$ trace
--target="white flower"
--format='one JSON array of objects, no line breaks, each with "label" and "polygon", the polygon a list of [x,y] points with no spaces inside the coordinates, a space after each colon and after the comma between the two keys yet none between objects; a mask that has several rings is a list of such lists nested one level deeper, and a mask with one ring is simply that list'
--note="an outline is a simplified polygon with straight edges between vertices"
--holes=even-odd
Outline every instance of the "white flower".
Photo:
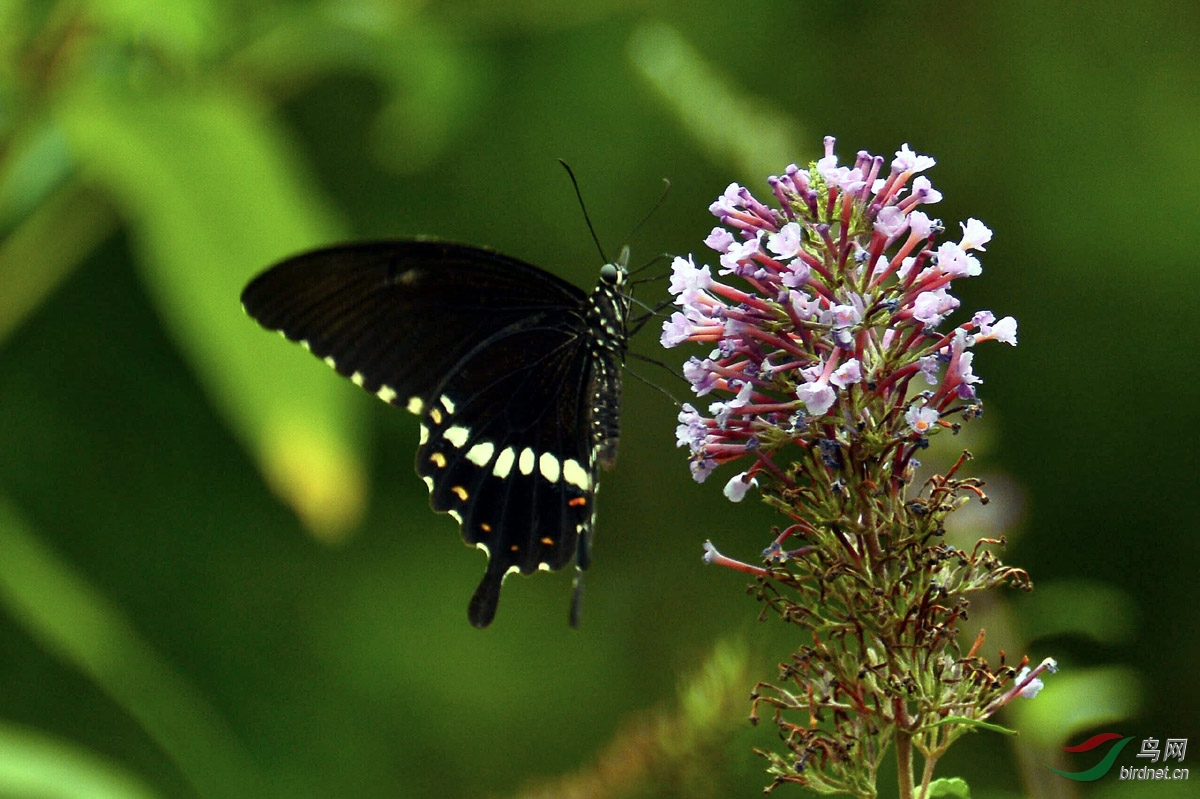
[{"label": "white flower", "polygon": [[723,490],[724,495],[732,502],[740,502],[751,488],[757,485],[757,480],[748,476],[748,472],[742,472],[729,480]]}]

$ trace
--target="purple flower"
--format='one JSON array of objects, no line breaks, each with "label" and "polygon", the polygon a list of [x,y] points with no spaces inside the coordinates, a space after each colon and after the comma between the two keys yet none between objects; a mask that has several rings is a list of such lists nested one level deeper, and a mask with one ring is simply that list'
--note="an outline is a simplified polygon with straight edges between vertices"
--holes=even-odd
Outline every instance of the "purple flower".
[{"label": "purple flower", "polygon": [[742,274],[745,270],[742,266],[753,264],[753,258],[760,250],[758,239],[756,238],[745,242],[731,244],[724,254],[720,258],[721,267],[720,274]]},{"label": "purple flower", "polygon": [[914,404],[905,414],[905,421],[912,430],[921,435],[927,435],[938,422],[939,414],[935,409]]},{"label": "purple flower", "polygon": [[[692,476],[700,482],[717,466],[752,454],[757,460],[752,474],[767,482],[792,480],[787,464],[805,451],[872,429],[874,438],[904,448],[942,429],[939,421],[965,400],[977,409],[972,346],[984,340],[1016,344],[1016,321],[982,312],[950,332],[937,332],[961,304],[951,292],[953,281],[978,276],[983,269],[976,255],[991,240],[991,231],[974,217],[961,224],[960,241],[938,241],[944,225],[920,209],[943,198],[923,173],[936,163],[903,145],[890,163],[865,151],[857,153],[852,164],[839,165],[833,137],[825,137],[823,156],[806,170],[791,164],[769,180],[771,206],[740,185],[732,182],[709,208],[721,223],[704,240],[718,256],[718,273],[688,257],[673,261],[670,290],[679,309],[663,324],[662,345],[670,348],[691,341],[705,346],[709,356],[688,358],[683,373],[697,396],[712,395],[706,411],[681,413],[678,440],[689,447]],[[738,478],[725,487],[732,500],[746,493]],[[822,453],[821,462],[840,463],[841,453]],[[909,384],[914,378],[930,387],[919,395]],[[911,462],[910,450],[897,463]]]},{"label": "purple flower", "polygon": [[836,393],[829,385],[827,381],[816,381],[811,383],[807,383],[798,387],[796,392],[797,396],[804,404],[809,413],[814,416],[823,416],[833,404],[836,398]]},{"label": "purple flower", "polygon": [[799,252],[802,241],[802,228],[796,222],[788,222],[777,232],[769,234],[767,238],[767,249],[781,258],[790,259],[795,257]]},{"label": "purple flower", "polygon": [[929,385],[937,385],[939,381],[940,357],[936,354],[931,354],[918,359],[918,364],[921,373]]},{"label": "purple flower", "polygon": [[922,211],[913,211],[906,216],[911,233],[918,238],[926,238],[930,235],[934,228],[936,223]]},{"label": "purple flower", "polygon": [[700,290],[707,289],[711,284],[712,278],[709,266],[697,268],[690,255],[685,259],[677,256],[672,263],[672,275],[669,289],[672,294],[678,295],[687,290]]},{"label": "purple flower", "polygon": [[942,198],[942,194],[933,188],[929,180],[923,176],[916,178],[913,182],[913,192],[910,199],[914,202],[919,202],[925,204],[934,204],[940,202]]},{"label": "purple flower", "polygon": [[892,163],[892,168],[894,172],[915,173],[921,172],[933,167],[937,163],[932,157],[915,154],[906,142],[897,153]]},{"label": "purple flower", "polygon": [[971,218],[965,223],[959,223],[963,230],[963,237],[958,246],[965,250],[977,249],[981,251],[985,250],[984,244],[990,242],[993,232],[977,219]]},{"label": "purple flower", "polygon": [[716,385],[716,376],[713,370],[713,361],[709,359],[700,359],[693,356],[686,361],[683,366],[683,372],[684,376],[692,386],[694,393],[698,396],[702,396],[710,392]]},{"label": "purple flower", "polygon": [[858,307],[852,304],[839,304],[831,307],[822,313],[820,318],[822,323],[829,325],[835,329],[841,329],[853,326],[861,321],[861,313]]},{"label": "purple flower", "polygon": [[798,258],[789,262],[786,270],[781,277],[781,282],[785,287],[792,288],[799,288],[806,284],[809,279],[811,272],[810,267]]},{"label": "purple flower", "polygon": [[1016,346],[1017,324],[1015,318],[1008,316],[998,321],[990,311],[980,311],[973,317],[972,322],[977,326],[979,333],[976,337],[976,341],[994,340]]},{"label": "purple flower", "polygon": [[716,466],[716,462],[712,459],[704,456],[694,456],[690,461],[689,468],[694,480],[698,483],[702,483]]},{"label": "purple flower", "polygon": [[943,287],[934,291],[924,292],[918,295],[912,305],[912,314],[914,318],[922,322],[929,327],[935,327],[942,321],[945,316],[958,307],[959,301],[954,297]]},{"label": "purple flower", "polygon": [[978,276],[983,271],[977,259],[970,255],[958,244],[951,242],[945,242],[938,249],[936,255],[938,267],[944,275],[952,277],[965,277]]},{"label": "purple flower", "polygon": [[674,312],[670,318],[663,324],[663,333],[660,342],[664,348],[671,348],[687,341],[691,337],[694,326],[682,312]]},{"label": "purple flower", "polygon": [[898,236],[910,226],[909,218],[895,206],[886,206],[877,216],[875,222],[875,230],[881,233],[889,239]]},{"label": "purple flower", "polygon": [[958,363],[956,372],[961,382],[973,384],[983,381],[973,373],[972,366],[974,356],[974,352],[964,352],[959,356]]},{"label": "purple flower", "polygon": [[732,213],[746,204],[742,194],[745,190],[736,183],[731,183],[724,192],[709,208],[710,212],[715,216],[721,217]]},{"label": "purple flower", "polygon": [[[818,316],[820,312],[820,301],[802,291],[791,291],[786,294],[787,307],[798,321],[804,322],[810,321]],[[787,279],[785,275],[783,283],[787,284]]]},{"label": "purple flower", "polygon": [[705,240],[705,244],[711,249],[719,253],[724,253],[734,244],[735,240],[733,236],[727,229],[718,226],[713,228],[710,234]]},{"label": "purple flower", "polygon": [[677,446],[688,446],[695,450],[702,444],[705,434],[703,420],[697,411],[689,404],[685,403],[677,417],[679,422],[676,432],[677,438]]},{"label": "purple flower", "polygon": [[839,388],[844,388],[850,385],[860,382],[862,378],[861,366],[858,360],[854,359],[850,359],[831,374],[828,382]]},{"label": "purple flower", "polygon": [[805,406],[809,414],[815,417],[823,416],[833,405],[837,396],[834,386],[843,387],[861,378],[861,372],[856,361],[851,361],[851,370],[844,375],[848,383],[840,377],[835,381],[837,359],[835,355],[824,363],[800,370],[800,374],[807,382],[796,388],[796,396]]},{"label": "purple flower", "polygon": [[773,715],[788,752],[768,754],[774,788],[786,780],[827,792],[866,793],[874,785],[876,760],[862,754],[884,751],[901,717],[914,747],[896,747],[901,774],[913,774],[912,748],[926,755],[923,794],[942,746],[1018,696],[1032,698],[1043,688],[1041,675],[1056,669],[1050,658],[1031,670],[1026,659],[993,670],[981,653],[982,630],[968,652],[958,645],[970,594],[1002,583],[1029,588],[1028,575],[1002,563],[983,538],[972,549],[951,547],[943,537],[947,515],[974,497],[987,502],[980,480],[961,473],[967,452],[944,474],[920,475],[917,455],[938,435],[982,414],[974,347],[985,340],[1016,344],[1016,321],[985,311],[960,316],[954,282],[976,277],[992,232],[974,217],[961,224],[961,239],[949,240],[942,222],[919,210],[943,198],[923,173],[936,163],[903,145],[891,161],[861,150],[839,165],[833,137],[825,137],[823,156],[805,170],[793,164],[767,179],[769,205],[734,183],[709,208],[721,223],[704,240],[719,262],[716,272],[688,257],[673,261],[670,290],[677,309],[663,325],[662,345],[700,344],[682,370],[704,409],[685,403],[678,414],[676,445],[687,449],[691,477],[701,483],[719,467],[738,461],[721,489],[730,502],[742,502],[752,488],[788,522],[772,534],[758,566],[726,556],[705,541],[704,563],[731,568],[755,579],[751,591],[765,610],[802,629],[800,644],[775,682],[758,682],[752,696],[752,721],[765,709]]}]

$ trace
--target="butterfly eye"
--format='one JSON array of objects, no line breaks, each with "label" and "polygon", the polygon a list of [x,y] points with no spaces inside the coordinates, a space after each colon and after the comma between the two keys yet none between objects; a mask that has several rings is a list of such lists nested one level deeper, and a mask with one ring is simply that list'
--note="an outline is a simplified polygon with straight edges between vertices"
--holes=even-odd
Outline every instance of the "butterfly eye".
[{"label": "butterfly eye", "polygon": [[600,278],[603,283],[607,285],[615,285],[618,281],[619,270],[615,264],[606,264],[601,267],[600,274]]}]

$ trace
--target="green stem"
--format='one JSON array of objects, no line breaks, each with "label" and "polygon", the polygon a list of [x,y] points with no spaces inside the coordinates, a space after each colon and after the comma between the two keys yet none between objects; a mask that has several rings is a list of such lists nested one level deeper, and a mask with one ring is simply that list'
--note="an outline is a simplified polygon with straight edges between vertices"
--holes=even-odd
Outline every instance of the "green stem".
[{"label": "green stem", "polygon": [[932,779],[934,770],[937,760],[937,755],[933,753],[925,755],[922,780],[919,793],[920,798],[926,796]]}]

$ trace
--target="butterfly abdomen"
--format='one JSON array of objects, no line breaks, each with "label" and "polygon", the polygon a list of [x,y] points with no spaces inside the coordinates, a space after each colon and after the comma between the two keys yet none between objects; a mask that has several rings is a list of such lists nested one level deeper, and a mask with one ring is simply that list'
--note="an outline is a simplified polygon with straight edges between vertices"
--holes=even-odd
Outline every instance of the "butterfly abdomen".
[{"label": "butterfly abdomen", "polygon": [[587,392],[591,403],[589,414],[592,423],[593,457],[597,466],[608,469],[615,464],[620,433],[620,413],[622,373],[627,347],[626,323],[630,308],[630,300],[621,287],[625,277],[624,262],[628,252],[623,252],[619,270],[602,272],[602,280],[588,300],[587,327],[592,333],[592,359],[594,366]]}]

